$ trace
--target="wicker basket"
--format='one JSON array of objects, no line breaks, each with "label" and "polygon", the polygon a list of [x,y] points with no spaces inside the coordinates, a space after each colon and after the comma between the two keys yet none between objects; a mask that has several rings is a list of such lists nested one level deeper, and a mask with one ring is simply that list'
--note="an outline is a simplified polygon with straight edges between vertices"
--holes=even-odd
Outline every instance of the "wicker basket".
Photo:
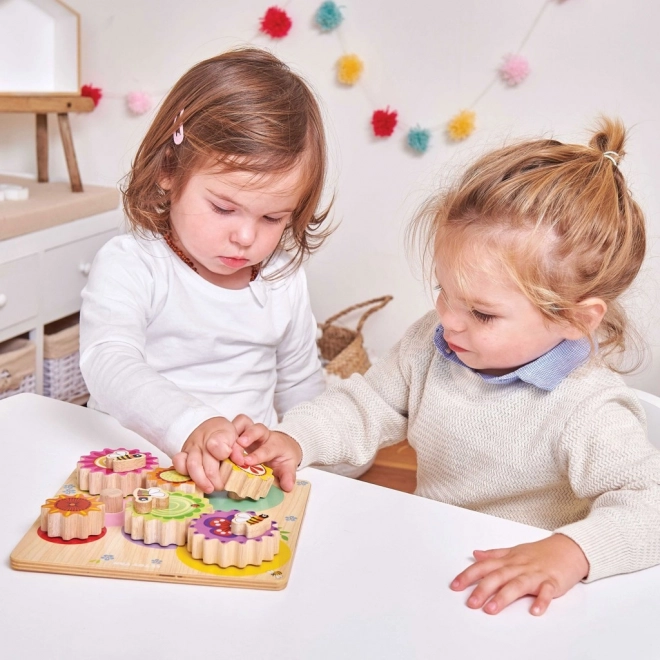
[{"label": "wicker basket", "polygon": [[[319,324],[321,335],[317,342],[327,372],[343,378],[347,378],[354,373],[364,374],[371,365],[363,343],[362,329],[367,318],[390,302],[393,297],[388,295],[370,300],[351,306],[329,318],[323,323]],[[354,311],[366,307],[368,308],[359,319],[356,330],[353,330],[334,324],[338,319]]]},{"label": "wicker basket", "polygon": [[65,320],[61,325],[53,324],[53,331],[44,335],[44,358],[43,362],[44,382],[44,395],[53,398],[65,401],[81,403],[87,399],[89,394],[79,367],[79,325],[76,321]]},{"label": "wicker basket", "polygon": [[27,392],[36,393],[36,347],[34,343],[26,339],[13,339],[0,344],[0,400],[13,395]]}]

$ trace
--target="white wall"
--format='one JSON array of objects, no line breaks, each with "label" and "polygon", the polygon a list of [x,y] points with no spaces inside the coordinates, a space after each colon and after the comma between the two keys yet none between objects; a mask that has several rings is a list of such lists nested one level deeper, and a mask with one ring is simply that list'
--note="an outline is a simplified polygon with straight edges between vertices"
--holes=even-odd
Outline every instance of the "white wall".
[{"label": "white wall", "polygon": [[[552,135],[563,140],[583,140],[594,117],[600,113],[620,116],[631,130],[628,153],[622,167],[633,191],[647,212],[651,240],[647,268],[632,299],[634,316],[654,354],[653,363],[629,382],[660,395],[660,314],[658,310],[660,203],[657,193],[660,167],[660,51],[657,34],[660,10],[647,0],[580,0],[552,1],[523,52],[531,61],[532,75],[518,88],[510,89],[497,82],[477,106],[478,131],[462,144],[449,144],[437,129],[429,152],[417,157],[403,147],[405,130],[384,141],[371,137],[369,121],[373,109],[390,105],[407,125],[442,126],[451,115],[472,102],[489,81],[504,54],[516,50],[544,0],[450,1],[341,0],[347,17],[340,29],[342,43],[365,60],[364,85],[345,89],[334,82],[334,63],[343,50],[337,34],[320,34],[311,23],[320,0],[298,0],[282,3],[295,22],[291,34],[278,42],[258,34],[258,20],[272,3],[265,0],[66,0],[82,17],[82,79],[105,89],[106,96],[94,113],[71,118],[83,182],[114,185],[127,170],[152,113],[135,119],[124,110],[124,93],[141,88],[162,95],[184,71],[196,62],[235,45],[252,43],[270,48],[312,83],[325,104],[334,165],[332,183],[337,193],[334,215],[342,223],[332,238],[308,265],[313,305],[319,320],[357,301],[387,293],[396,296],[393,304],[370,319],[366,328],[367,344],[381,354],[414,319],[431,307],[430,297],[403,251],[403,233],[411,213],[439,180],[485,149],[500,144],[508,136]],[[0,115],[0,171],[36,173],[33,116]],[[54,120],[51,124],[51,179],[68,178]]]}]

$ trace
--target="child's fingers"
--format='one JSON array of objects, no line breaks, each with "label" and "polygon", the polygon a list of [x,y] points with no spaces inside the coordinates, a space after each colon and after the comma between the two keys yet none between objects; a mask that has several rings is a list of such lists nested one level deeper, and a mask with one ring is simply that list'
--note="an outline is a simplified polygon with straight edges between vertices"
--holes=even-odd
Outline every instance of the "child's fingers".
[{"label": "child's fingers", "polygon": [[232,448],[235,442],[235,435],[222,431],[216,431],[211,434],[205,444],[205,448],[210,455],[217,461],[225,460],[231,454]]},{"label": "child's fingers", "polygon": [[177,472],[184,475],[188,475],[186,465],[188,453],[183,451],[174,455],[173,459],[172,457],[173,466]]},{"label": "child's fingers", "polygon": [[[519,567],[511,566],[505,566],[491,572],[482,579],[467,600],[468,607],[475,609],[481,608],[485,604],[484,610],[489,613],[495,613],[513,601],[505,599],[508,593],[507,585],[519,584],[524,576]],[[513,599],[521,596],[512,595]],[[492,601],[487,602],[492,597]]]},{"label": "child's fingers", "polygon": [[268,428],[262,424],[253,424],[242,431],[239,435],[237,442],[244,448],[249,448],[255,443],[259,444],[268,439],[270,432]]},{"label": "child's fingers", "polygon": [[[506,582],[483,608],[486,613],[491,614],[496,614],[518,599],[530,594],[538,593],[541,576],[537,574],[523,573],[525,574],[518,574],[514,577]],[[547,590],[551,593],[555,592],[553,587]]]},{"label": "child's fingers", "polygon": [[229,457],[237,466],[243,467],[244,463],[245,454],[243,449],[238,442],[234,444]]},{"label": "child's fingers", "polygon": [[186,467],[188,474],[198,487],[207,493],[211,493],[214,489],[212,484],[207,477],[202,462],[202,454],[200,449],[196,447],[192,447],[188,452]]},{"label": "child's fingers", "polygon": [[546,611],[555,595],[555,589],[553,583],[546,581],[542,583],[537,596],[530,609],[530,613],[536,616],[540,616]]},{"label": "child's fingers", "polygon": [[460,591],[477,582],[502,566],[502,561],[495,559],[488,559],[481,561],[477,561],[462,572],[453,580],[450,586],[452,590]]},{"label": "child's fingers", "polygon": [[239,436],[248,428],[253,425],[253,421],[247,416],[243,414],[240,414],[231,421],[235,428],[238,436]]},{"label": "child's fingers", "polygon": [[224,480],[220,479],[219,466],[219,461],[214,456],[207,452],[203,452],[202,457],[202,463],[206,477],[211,483],[214,490],[221,490],[224,486]]},{"label": "child's fingers", "polygon": [[481,561],[485,559],[497,559],[501,558],[505,556],[510,552],[511,548],[500,548],[502,549],[479,550],[474,550],[473,555],[477,561]]},{"label": "child's fingers", "polygon": [[273,448],[266,444],[260,446],[251,453],[243,457],[243,465],[250,466],[265,463],[277,457],[277,453]]},{"label": "child's fingers", "polygon": [[275,469],[274,470],[274,474],[279,478],[280,488],[286,492],[292,491],[295,485],[296,477],[295,469],[288,465]]}]

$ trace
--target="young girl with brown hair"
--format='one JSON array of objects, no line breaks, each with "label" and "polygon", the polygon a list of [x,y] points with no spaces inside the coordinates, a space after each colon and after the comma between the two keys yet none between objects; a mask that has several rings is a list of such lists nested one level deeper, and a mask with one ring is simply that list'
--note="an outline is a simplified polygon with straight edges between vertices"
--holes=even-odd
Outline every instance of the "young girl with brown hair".
[{"label": "young girl with brown hair", "polygon": [[364,377],[354,376],[290,411],[273,432],[245,418],[236,419],[240,445],[252,451],[244,463],[270,462],[285,488],[291,488],[297,465],[346,461],[360,465],[382,447],[408,438],[418,458],[417,495],[554,531],[543,541],[507,548],[474,552],[475,562],[452,581],[451,588],[460,591],[478,582],[466,604],[494,614],[525,594],[535,595],[530,612],[539,614],[580,580],[588,581],[660,564],[660,453],[647,441],[644,412],[635,395],[615,371],[629,332],[619,299],[635,279],[645,255],[645,226],[642,212],[632,198],[618,164],[624,153],[624,129],[619,122],[604,120],[587,147],[537,139],[496,150],[475,162],[457,184],[430,201],[414,226],[413,236],[422,236],[433,257],[438,294],[435,310],[415,323],[385,359],[375,364]]},{"label": "young girl with brown hair", "polygon": [[316,324],[311,311],[302,261],[320,245],[328,232],[324,225],[329,209],[319,210],[326,170],[326,145],[318,102],[304,81],[273,55],[259,49],[245,48],[222,54],[193,66],[175,85],[162,104],[135,157],[124,191],[124,207],[133,232],[113,239],[98,253],[83,294],[81,317],[81,368],[91,395],[89,406],[107,412],[172,456],[178,454],[175,465],[209,493],[217,485],[218,462],[228,456],[237,435],[230,419],[245,412],[269,425],[294,404],[311,398],[325,389],[316,347]]}]

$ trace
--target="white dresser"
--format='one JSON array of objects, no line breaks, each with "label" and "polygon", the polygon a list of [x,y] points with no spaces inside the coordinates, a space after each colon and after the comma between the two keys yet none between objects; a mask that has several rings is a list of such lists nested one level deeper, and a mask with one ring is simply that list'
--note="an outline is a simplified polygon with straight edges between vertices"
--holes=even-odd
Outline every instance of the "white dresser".
[{"label": "white dresser", "polygon": [[[85,284],[95,254],[105,242],[122,230],[123,214],[119,206],[119,193],[114,189],[87,185],[84,193],[71,193],[67,183],[20,182],[30,188],[30,200],[23,202],[0,202],[0,301],[0,342],[28,333],[37,350],[36,378],[38,394],[43,390],[43,347],[44,325],[75,313],[80,309],[80,293]],[[0,177],[0,182],[18,182],[16,178]]]}]

